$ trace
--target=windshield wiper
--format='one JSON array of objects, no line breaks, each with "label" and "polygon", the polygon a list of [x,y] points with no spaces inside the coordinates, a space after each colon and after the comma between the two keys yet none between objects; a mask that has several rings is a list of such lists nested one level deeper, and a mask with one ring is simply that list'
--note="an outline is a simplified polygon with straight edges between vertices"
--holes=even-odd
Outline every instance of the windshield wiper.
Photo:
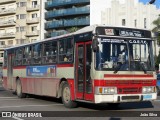
[{"label": "windshield wiper", "polygon": [[140,66],[146,75],[147,71],[145,68],[144,64],[143,64],[139,61]]},{"label": "windshield wiper", "polygon": [[115,74],[119,71],[123,64],[121,63],[122,64],[119,63],[116,67],[114,72],[112,73],[116,73]]}]

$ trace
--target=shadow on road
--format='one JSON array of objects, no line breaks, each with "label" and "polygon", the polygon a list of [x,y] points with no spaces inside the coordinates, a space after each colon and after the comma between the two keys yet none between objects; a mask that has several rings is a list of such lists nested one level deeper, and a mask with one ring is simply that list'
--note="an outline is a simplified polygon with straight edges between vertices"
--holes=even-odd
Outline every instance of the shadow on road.
[{"label": "shadow on road", "polygon": [[88,109],[101,110],[121,110],[134,109],[138,109],[149,108],[153,108],[154,107],[150,101],[146,101],[148,102],[135,102],[125,103],[121,103],[118,107],[108,106],[106,102],[106,104],[95,104],[97,105],[93,104],[83,103],[79,103],[79,107],[88,108]]}]

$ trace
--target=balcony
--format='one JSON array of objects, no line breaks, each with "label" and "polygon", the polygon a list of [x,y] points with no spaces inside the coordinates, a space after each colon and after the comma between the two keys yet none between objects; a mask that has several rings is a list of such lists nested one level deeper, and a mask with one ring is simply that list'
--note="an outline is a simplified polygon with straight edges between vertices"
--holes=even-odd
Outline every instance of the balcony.
[{"label": "balcony", "polygon": [[87,18],[83,18],[77,19],[79,18],[70,20],[64,19],[66,20],[61,20],[49,22],[45,24],[45,29],[50,29],[61,28],[66,27],[81,26],[85,26],[90,25],[90,21],[89,17],[85,17]]},{"label": "balcony", "polygon": [[68,32],[64,30],[58,30],[60,31],[50,32],[52,33],[47,33],[46,36],[48,38],[62,35],[69,33]]},{"label": "balcony", "polygon": [[6,33],[0,34],[0,39],[9,38],[15,38],[15,33],[11,32],[10,33]]},{"label": "balcony", "polygon": [[37,11],[41,8],[40,7],[39,5],[35,5],[33,6],[27,6],[27,12]]},{"label": "balcony", "polygon": [[3,4],[12,3],[17,1],[15,0],[0,0],[0,5]]},{"label": "balcony", "polygon": [[35,31],[27,32],[26,35],[26,37],[39,36],[40,33],[39,30],[37,30]]},{"label": "balcony", "polygon": [[12,8],[8,9],[2,10],[0,10],[0,15],[6,15],[15,14],[16,13],[16,9]]},{"label": "balcony", "polygon": [[76,8],[64,9],[60,10],[50,11],[45,14],[45,18],[47,19],[52,18],[65,16],[78,15],[82,15],[91,13],[90,12],[90,7],[89,6],[85,6],[85,7]]},{"label": "balcony", "polygon": [[0,22],[0,27],[4,27],[15,26],[15,24],[13,20],[9,20],[9,21]]},{"label": "balcony", "polygon": [[0,49],[9,48],[7,47],[12,47],[14,45],[0,45]]},{"label": "balcony", "polygon": [[49,1],[45,3],[45,9],[49,9],[55,7],[53,8],[58,7],[73,5],[80,4],[78,5],[82,4],[81,5],[89,4],[90,2],[90,0],[55,0],[53,1]]},{"label": "balcony", "polygon": [[35,18],[31,19],[27,19],[26,22],[28,24],[35,24],[39,23],[40,19],[38,18]]}]

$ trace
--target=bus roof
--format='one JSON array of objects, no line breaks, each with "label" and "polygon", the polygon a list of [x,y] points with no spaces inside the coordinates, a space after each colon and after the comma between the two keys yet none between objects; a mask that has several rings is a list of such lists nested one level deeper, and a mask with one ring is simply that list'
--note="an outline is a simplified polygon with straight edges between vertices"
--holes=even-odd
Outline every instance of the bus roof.
[{"label": "bus roof", "polygon": [[125,28],[139,30],[143,30],[150,31],[146,29],[141,29],[129,27],[121,26],[114,26],[100,25],[94,24],[96,25],[87,26],[83,28],[78,30],[75,32],[62,35],[58,36],[45,39],[33,42],[34,43],[28,43],[20,45],[9,47],[4,49],[4,50],[13,49],[11,48],[16,48],[20,47],[34,44],[43,42],[52,40],[57,39],[64,38],[62,37],[67,37],[80,34],[87,32],[92,32],[94,35],[96,27],[105,27],[120,28]]}]

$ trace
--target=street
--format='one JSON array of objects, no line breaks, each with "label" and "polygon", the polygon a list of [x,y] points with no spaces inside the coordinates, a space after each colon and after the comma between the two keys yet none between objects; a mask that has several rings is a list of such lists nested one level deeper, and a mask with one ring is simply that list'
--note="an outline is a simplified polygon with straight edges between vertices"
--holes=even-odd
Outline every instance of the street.
[{"label": "street", "polygon": [[[10,91],[8,91],[4,90],[2,86],[0,86],[0,111],[2,112],[6,111],[8,112],[10,111],[19,113],[24,114],[24,113],[28,115],[29,114],[24,112],[37,113],[38,113],[42,114],[37,117],[39,118],[33,118],[33,116],[30,116],[30,118],[25,118],[13,117],[2,118],[2,119],[6,120],[28,120],[32,119],[37,120],[44,119],[69,119],[67,120],[74,119],[78,119],[76,120],[82,119],[82,117],[87,120],[94,119],[96,120],[96,116],[99,119],[119,120],[136,119],[142,119],[140,120],[147,119],[158,119],[160,116],[160,97],[159,95],[157,100],[152,102],[132,103],[123,103],[117,108],[110,108],[105,104],[98,105],[86,103],[79,103],[78,107],[73,109],[65,108],[61,101],[61,100],[53,98],[48,97],[32,96],[22,99],[20,99]],[[141,117],[144,116],[149,113],[150,113],[150,117]]]}]

